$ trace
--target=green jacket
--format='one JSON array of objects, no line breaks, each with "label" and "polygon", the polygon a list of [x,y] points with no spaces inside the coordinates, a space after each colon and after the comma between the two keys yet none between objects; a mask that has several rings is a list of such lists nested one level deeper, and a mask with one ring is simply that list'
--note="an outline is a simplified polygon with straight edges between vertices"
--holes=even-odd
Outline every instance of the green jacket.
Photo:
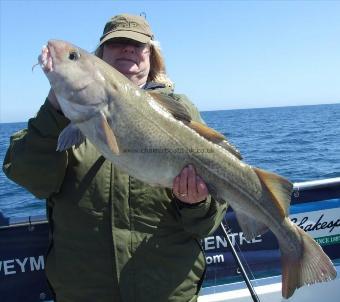
[{"label": "green jacket", "polygon": [[[28,128],[14,134],[5,158],[3,168],[6,175],[36,196],[47,200],[47,210],[51,233],[50,246],[46,262],[46,270],[47,276],[56,293],[58,302],[113,302],[151,301],[155,302],[172,301],[196,301],[204,275],[205,259],[199,240],[210,234],[216,229],[223,217],[226,207],[210,198],[196,206],[181,206],[168,189],[152,187],[120,171],[101,156],[88,140],[77,148],[61,152],[55,152],[58,135],[68,123],[67,119],[56,111],[47,99],[35,118],[29,119]],[[200,120],[199,111],[182,95],[175,95],[163,88],[160,92],[170,94],[187,107],[192,115],[193,119]]]}]

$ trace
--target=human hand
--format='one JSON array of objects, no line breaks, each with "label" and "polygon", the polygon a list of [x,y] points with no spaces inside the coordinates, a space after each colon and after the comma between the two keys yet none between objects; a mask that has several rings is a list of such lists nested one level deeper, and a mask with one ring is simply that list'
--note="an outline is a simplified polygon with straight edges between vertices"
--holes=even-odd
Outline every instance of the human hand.
[{"label": "human hand", "polygon": [[52,106],[58,111],[62,111],[56,96],[53,89],[51,88],[49,92],[48,97],[47,97]]},{"label": "human hand", "polygon": [[175,177],[173,184],[173,194],[181,201],[185,203],[192,204],[198,203],[206,199],[209,193],[206,185],[202,178],[196,174],[195,168],[191,165],[187,165],[189,166],[184,167],[178,176]]}]

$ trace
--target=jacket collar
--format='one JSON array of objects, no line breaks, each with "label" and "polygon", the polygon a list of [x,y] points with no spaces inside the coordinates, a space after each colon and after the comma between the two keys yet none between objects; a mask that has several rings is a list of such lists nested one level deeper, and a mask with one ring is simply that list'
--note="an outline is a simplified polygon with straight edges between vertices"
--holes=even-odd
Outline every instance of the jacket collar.
[{"label": "jacket collar", "polygon": [[143,89],[146,90],[152,90],[160,88],[165,88],[165,85],[163,84],[158,83],[154,82],[148,82],[144,85]]}]

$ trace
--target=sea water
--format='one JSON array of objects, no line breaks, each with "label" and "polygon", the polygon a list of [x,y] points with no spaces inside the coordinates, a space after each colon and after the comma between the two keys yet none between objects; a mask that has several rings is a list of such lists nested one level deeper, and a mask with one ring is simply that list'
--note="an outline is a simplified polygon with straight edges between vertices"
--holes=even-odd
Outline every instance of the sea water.
[{"label": "sea water", "polygon": [[[202,116],[208,125],[224,134],[230,142],[240,150],[245,162],[254,166],[280,174],[288,178],[293,182],[297,182],[327,178],[340,177],[340,104],[301,106],[254,109],[230,110],[202,112]],[[31,215],[45,215],[45,201],[37,199],[24,189],[7,179],[1,169],[0,174],[0,217],[25,217]],[[0,123],[0,159],[2,164],[9,144],[11,134],[27,126],[26,122],[20,123]]]}]

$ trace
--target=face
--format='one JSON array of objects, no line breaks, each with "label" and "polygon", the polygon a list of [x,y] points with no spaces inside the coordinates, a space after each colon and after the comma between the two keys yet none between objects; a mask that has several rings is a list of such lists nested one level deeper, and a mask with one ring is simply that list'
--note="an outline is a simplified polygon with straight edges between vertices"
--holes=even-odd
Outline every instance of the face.
[{"label": "face", "polygon": [[103,54],[102,59],[123,74],[133,82],[138,85],[142,85],[145,84],[150,70],[150,45],[141,43],[130,39],[123,39],[119,38],[110,40],[104,44],[103,50]]}]

